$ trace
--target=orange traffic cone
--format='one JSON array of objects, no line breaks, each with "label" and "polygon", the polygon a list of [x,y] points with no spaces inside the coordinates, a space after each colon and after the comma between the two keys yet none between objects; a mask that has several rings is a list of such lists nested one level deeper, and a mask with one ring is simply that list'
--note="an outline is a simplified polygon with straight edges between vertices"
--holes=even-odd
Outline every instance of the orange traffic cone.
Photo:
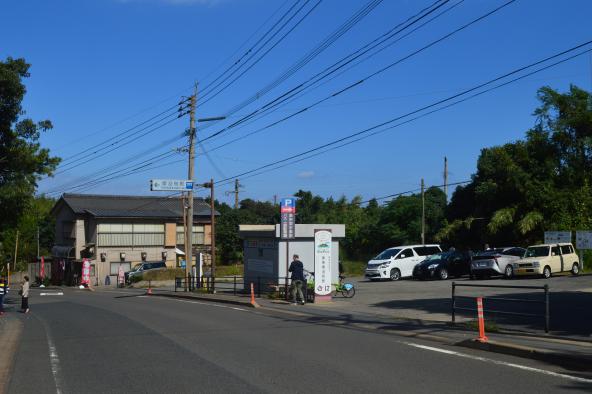
[{"label": "orange traffic cone", "polygon": [[252,306],[256,308],[260,306],[259,305],[255,300],[254,290],[254,286],[252,282],[250,285],[251,295],[251,302],[250,302]]},{"label": "orange traffic cone", "polygon": [[478,323],[479,325],[479,337],[476,339],[481,342],[487,342],[488,340],[487,336],[485,334],[484,321],[484,317],[483,304],[482,297],[478,297],[477,300]]}]

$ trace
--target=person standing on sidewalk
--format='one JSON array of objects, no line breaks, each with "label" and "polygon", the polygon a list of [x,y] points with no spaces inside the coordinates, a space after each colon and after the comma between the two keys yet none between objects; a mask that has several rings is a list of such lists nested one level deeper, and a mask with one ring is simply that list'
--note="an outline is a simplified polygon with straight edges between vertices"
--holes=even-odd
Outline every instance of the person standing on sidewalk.
[{"label": "person standing on sidewalk", "polygon": [[3,315],[4,313],[3,303],[5,295],[7,295],[8,289],[5,282],[4,278],[0,278],[0,315]]},{"label": "person standing on sidewalk", "polygon": [[299,259],[299,255],[295,254],[289,268],[289,272],[291,272],[291,292],[293,300],[293,304],[296,305],[297,303],[297,295],[301,300],[301,304],[304,305],[305,303],[302,287],[305,282],[304,273],[304,268],[303,264]]},{"label": "person standing on sidewalk", "polygon": [[29,311],[29,305],[28,301],[29,295],[29,278],[28,276],[24,276],[24,282],[23,282],[21,287],[20,294],[22,298],[21,307],[23,313],[28,313]]}]

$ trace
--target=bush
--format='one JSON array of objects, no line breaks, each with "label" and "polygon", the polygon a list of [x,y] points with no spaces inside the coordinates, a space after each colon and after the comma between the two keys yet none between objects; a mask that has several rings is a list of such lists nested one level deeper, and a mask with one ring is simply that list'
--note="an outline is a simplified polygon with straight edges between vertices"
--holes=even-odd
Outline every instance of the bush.
[{"label": "bush", "polygon": [[342,262],[344,273],[343,271],[342,275],[351,277],[352,276],[363,276],[365,271],[366,263],[362,261],[344,261]]}]

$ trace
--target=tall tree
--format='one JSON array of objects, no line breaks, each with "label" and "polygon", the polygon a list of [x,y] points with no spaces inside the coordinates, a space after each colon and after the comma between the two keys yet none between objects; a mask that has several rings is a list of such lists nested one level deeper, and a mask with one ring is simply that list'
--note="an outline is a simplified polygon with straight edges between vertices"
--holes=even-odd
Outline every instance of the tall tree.
[{"label": "tall tree", "polygon": [[25,113],[22,107],[22,103],[26,90],[23,79],[29,77],[29,65],[22,59],[15,59],[8,57],[5,62],[0,61],[0,218],[0,231],[13,227],[17,224],[21,215],[30,203],[40,178],[45,175],[51,175],[59,163],[60,159],[56,157],[51,157],[48,149],[41,148],[39,141],[40,134],[52,128],[50,120],[35,122],[29,118],[22,118]]}]

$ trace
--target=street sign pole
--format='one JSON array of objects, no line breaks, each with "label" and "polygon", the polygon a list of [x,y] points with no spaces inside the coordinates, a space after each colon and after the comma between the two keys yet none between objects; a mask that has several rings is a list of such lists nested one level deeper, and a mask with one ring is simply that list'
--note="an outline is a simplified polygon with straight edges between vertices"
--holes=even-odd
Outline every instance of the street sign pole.
[{"label": "street sign pole", "polygon": [[296,203],[296,198],[283,198],[280,202],[280,212],[281,216],[280,233],[281,238],[286,242],[286,253],[285,276],[285,285],[286,299],[288,299],[287,289],[288,285],[289,255],[289,240],[295,238],[295,225]]}]

